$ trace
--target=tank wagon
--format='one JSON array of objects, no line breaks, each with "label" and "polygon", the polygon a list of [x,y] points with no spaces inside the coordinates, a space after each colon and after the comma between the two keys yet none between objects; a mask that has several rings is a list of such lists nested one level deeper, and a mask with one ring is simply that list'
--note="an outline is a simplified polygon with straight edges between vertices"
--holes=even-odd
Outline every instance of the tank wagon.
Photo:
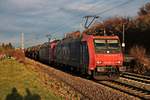
[{"label": "tank wagon", "polygon": [[25,55],[30,58],[37,60],[39,59],[39,50],[41,46],[42,45],[37,45],[35,46],[30,47],[26,49],[25,50]]}]

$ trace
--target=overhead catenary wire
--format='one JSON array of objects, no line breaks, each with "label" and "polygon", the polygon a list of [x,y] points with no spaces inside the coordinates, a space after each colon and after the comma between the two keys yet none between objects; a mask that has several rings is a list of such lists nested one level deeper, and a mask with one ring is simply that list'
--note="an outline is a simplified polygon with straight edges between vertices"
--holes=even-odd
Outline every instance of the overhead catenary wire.
[{"label": "overhead catenary wire", "polygon": [[[104,0],[102,2],[102,0],[98,2],[97,2],[86,10],[90,10],[89,11],[91,10],[97,6],[101,6],[102,7],[106,4],[114,3],[111,1],[107,1],[107,2]],[[64,23],[62,24],[56,27],[59,27],[54,31],[50,33],[53,34],[55,33],[55,34],[66,28],[67,25],[68,27],[73,24],[75,23]],[[36,39],[33,39],[33,37],[31,39],[25,40],[27,45],[28,44],[35,44],[36,43]],[[75,16],[80,17],[83,15],[79,14]],[[74,19],[75,22],[79,20],[78,19]],[[31,42],[29,43],[27,43],[27,42]],[[58,12],[57,14],[59,14]],[[105,4],[105,2],[106,2],[106,3]]]},{"label": "overhead catenary wire", "polygon": [[[113,1],[107,1],[107,2],[104,0],[105,1],[101,1],[97,3],[86,10],[90,11],[97,7],[102,7],[106,5],[107,4],[115,3],[119,1],[118,0],[111,2]],[[55,33],[59,32],[67,27],[65,26],[69,26],[68,27],[73,24],[75,23],[64,23],[62,24],[56,27],[59,27],[54,31],[50,33]],[[77,17],[81,17],[83,15],[79,14],[77,15],[75,16]],[[74,19],[75,22],[79,20],[78,19]],[[107,3],[104,3],[105,2]],[[104,10],[105,10],[105,9],[104,8]]]},{"label": "overhead catenary wire", "polygon": [[[94,15],[101,15],[107,12],[108,12],[115,9],[116,8],[120,7],[120,6],[123,6],[128,4],[135,0],[129,0],[122,3],[121,3],[109,8],[107,8],[102,11],[98,13],[95,13]],[[54,32],[55,33],[55,32],[59,32],[60,30],[63,30],[65,28],[65,25],[63,24],[63,27],[60,27],[57,31]],[[90,9],[88,10],[93,9],[93,7],[90,7]],[[77,15],[80,16],[81,14]],[[65,24],[68,24],[68,23],[65,23]],[[114,3],[116,2],[116,1]],[[71,25],[71,24],[70,24]],[[64,28],[63,27],[64,27]]]},{"label": "overhead catenary wire", "polygon": [[101,12],[95,14],[97,15],[101,15],[107,12],[119,7],[122,6],[126,5],[134,1],[135,0],[129,0],[125,2],[124,2],[113,7],[107,9]]},{"label": "overhead catenary wire", "polygon": [[[108,1],[110,2],[107,1],[107,2],[105,0],[102,2],[102,1],[98,3],[97,3],[86,10],[90,11],[96,8],[102,6],[100,7],[104,7],[102,5],[114,3],[118,5],[112,6],[114,7],[109,7],[105,9],[103,9],[103,11],[93,14],[94,15],[101,15],[105,13],[115,9],[121,6],[127,5],[128,4],[133,1],[135,0],[129,0],[119,4],[117,3],[118,1],[117,0],[112,2]],[[64,23],[58,26],[56,27],[59,27],[55,30],[56,31],[50,32],[54,34],[55,32],[55,34],[65,29],[67,25],[68,27],[74,24],[75,26],[75,23],[70,23],[66,22],[68,23]],[[81,14],[78,14],[74,16],[78,17],[81,17],[83,15]],[[78,19],[74,19],[74,22],[80,21]],[[100,5],[97,4],[102,3]],[[104,3],[105,1],[106,3]]]},{"label": "overhead catenary wire", "polygon": [[[108,1],[107,2],[105,0],[103,2],[98,2],[98,3],[96,3],[96,4],[87,9],[89,11],[93,10],[94,8],[96,8],[97,5],[99,8],[100,6],[102,7],[105,6],[105,4],[115,3],[118,2],[118,0],[112,2],[110,1],[108,2]],[[53,33],[59,32],[61,30],[65,28],[65,25],[67,25],[68,24],[69,27],[70,23],[64,23],[58,26],[59,28],[56,31],[53,31]],[[81,16],[84,16],[80,14],[75,15],[76,17],[80,17],[81,18]],[[74,19],[74,21],[78,21],[77,19]],[[98,4],[101,4],[101,5],[98,5]],[[104,2],[106,2],[106,3],[104,3]],[[102,5],[104,5],[102,6]],[[66,24],[64,25],[64,24]],[[74,24],[74,23],[73,23]]]},{"label": "overhead catenary wire", "polygon": [[[118,0],[115,1],[115,0],[113,0],[113,2],[106,2],[105,0],[104,2],[106,2],[106,3],[102,3],[101,5],[98,5],[99,3],[97,3],[97,6],[94,5],[88,9],[88,11],[91,11],[98,7],[101,8],[101,10],[103,10],[102,8],[105,8],[105,6],[110,4],[115,4],[118,3]],[[105,10],[105,9],[104,9]]]}]

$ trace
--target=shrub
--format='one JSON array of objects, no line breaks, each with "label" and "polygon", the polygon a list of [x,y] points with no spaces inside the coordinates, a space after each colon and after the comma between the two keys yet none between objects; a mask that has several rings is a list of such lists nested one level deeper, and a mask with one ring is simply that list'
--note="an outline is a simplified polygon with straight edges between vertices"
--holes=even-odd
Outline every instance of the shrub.
[{"label": "shrub", "polygon": [[22,63],[25,63],[25,57],[24,53],[21,49],[7,48],[2,48],[0,51],[0,56],[1,54],[0,59],[2,58],[3,60],[4,57],[11,58],[12,57]]},{"label": "shrub", "polygon": [[150,70],[150,66],[149,68],[150,64],[150,61],[148,57],[146,55],[146,49],[140,46],[135,45],[137,46],[135,46],[130,49],[130,53],[132,57],[133,55],[134,59],[132,62],[132,64],[131,68],[133,68],[133,72],[140,74],[143,74],[149,70]]},{"label": "shrub", "polygon": [[17,60],[22,63],[25,63],[25,56],[24,52],[20,49],[16,49],[18,50],[14,50],[12,54],[12,58],[13,57]]}]

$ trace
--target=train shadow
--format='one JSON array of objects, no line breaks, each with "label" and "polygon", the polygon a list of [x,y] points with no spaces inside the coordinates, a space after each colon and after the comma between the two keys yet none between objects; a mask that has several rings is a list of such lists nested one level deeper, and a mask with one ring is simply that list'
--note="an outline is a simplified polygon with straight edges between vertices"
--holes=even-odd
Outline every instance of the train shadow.
[{"label": "train shadow", "polygon": [[118,79],[120,76],[120,74],[109,74],[111,75],[106,74],[106,76],[102,74],[102,75],[95,78],[95,77],[86,73],[85,74],[81,73],[81,71],[80,70],[76,70],[75,67],[65,65],[53,63],[49,64],[49,63],[37,60],[34,61],[36,61],[46,65],[48,65],[48,66],[53,68],[64,72],[73,76],[78,77],[89,80],[96,81],[110,81]]},{"label": "train shadow", "polygon": [[26,89],[26,95],[24,96],[21,95],[15,87],[13,87],[11,91],[11,93],[6,96],[5,100],[41,100],[41,99],[40,95],[36,94],[32,94],[30,90],[27,88]]},{"label": "train shadow", "polygon": [[82,73],[78,71],[71,66],[64,65],[60,64],[56,64],[54,63],[50,64],[46,62],[35,60],[43,64],[48,65],[48,66],[53,68],[64,72],[73,76],[80,77],[82,78],[91,80],[92,79],[89,75],[85,74],[80,74]]},{"label": "train shadow", "polygon": [[71,66],[63,65],[49,64],[48,65],[56,69],[64,72],[70,74],[70,75],[79,77],[86,78],[85,75],[83,75],[72,67]]}]

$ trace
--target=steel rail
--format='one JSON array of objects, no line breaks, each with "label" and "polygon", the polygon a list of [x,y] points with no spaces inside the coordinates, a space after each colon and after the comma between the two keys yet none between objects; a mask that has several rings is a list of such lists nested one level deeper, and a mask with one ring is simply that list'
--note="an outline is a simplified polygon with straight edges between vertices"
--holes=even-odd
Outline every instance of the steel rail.
[{"label": "steel rail", "polygon": [[127,75],[121,75],[123,76],[119,76],[121,77],[133,80],[139,82],[147,84],[150,84],[150,80],[144,79],[138,77]]},{"label": "steel rail", "polygon": [[[132,96],[137,97],[143,100],[149,100],[150,98],[150,91],[148,90],[143,89],[139,87],[134,86],[129,84],[120,82],[115,80],[111,80],[113,81],[100,81],[96,82],[99,83],[105,86],[107,86],[111,88],[115,89],[119,91],[127,94]],[[142,95],[140,95],[134,92],[130,92],[132,91],[136,91]],[[130,91],[125,90],[123,87],[125,87]],[[119,87],[120,85],[121,87]],[[111,85],[112,84],[114,85]]]}]

